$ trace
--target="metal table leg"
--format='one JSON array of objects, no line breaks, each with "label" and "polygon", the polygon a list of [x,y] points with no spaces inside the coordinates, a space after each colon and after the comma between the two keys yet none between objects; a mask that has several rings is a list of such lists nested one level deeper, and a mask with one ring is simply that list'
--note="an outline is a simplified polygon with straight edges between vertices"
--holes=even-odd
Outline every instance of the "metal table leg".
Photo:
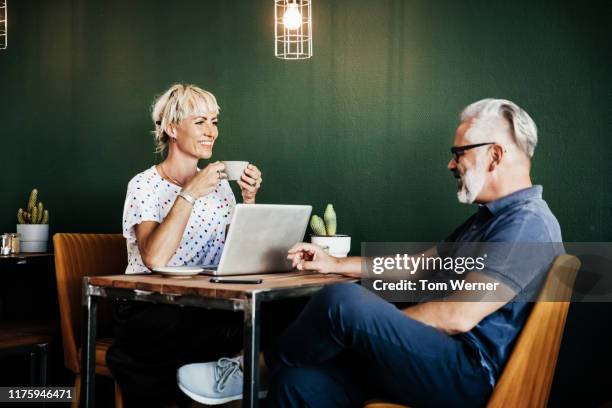
[{"label": "metal table leg", "polygon": [[40,357],[39,362],[39,386],[43,387],[47,387],[47,381],[48,361],[49,347],[49,343],[46,343],[38,345],[38,349]]},{"label": "metal table leg", "polygon": [[244,306],[244,362],[243,407],[255,408],[258,404],[259,380],[259,363],[260,311],[260,301],[257,297],[257,293],[253,293],[251,298],[246,298]]},{"label": "metal table leg", "polygon": [[39,356],[36,349],[34,349],[29,352],[30,358],[30,375],[29,373],[30,379],[29,378],[30,384],[30,386],[34,387],[39,385],[37,380],[37,376],[39,372]]},{"label": "metal table leg", "polygon": [[89,295],[88,288],[88,284],[84,281],[83,288],[83,318],[81,342],[81,379],[81,390],[82,388],[81,396],[83,404],[86,408],[90,408],[94,407],[95,401],[95,351],[97,312],[97,297]]},{"label": "metal table leg", "polygon": [[[40,357],[39,360],[39,386],[44,387],[48,386],[47,385],[48,358],[49,350],[49,343],[38,344],[38,352]],[[41,405],[42,408],[47,408],[46,402],[42,402]]]}]

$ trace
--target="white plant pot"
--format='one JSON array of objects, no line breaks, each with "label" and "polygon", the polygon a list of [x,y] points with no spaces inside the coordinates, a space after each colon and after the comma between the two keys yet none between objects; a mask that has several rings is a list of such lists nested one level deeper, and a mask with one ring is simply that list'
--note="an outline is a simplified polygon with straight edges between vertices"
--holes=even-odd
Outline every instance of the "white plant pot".
[{"label": "white plant pot", "polygon": [[346,235],[323,236],[311,235],[311,243],[318,245],[322,247],[328,247],[328,251],[330,255],[337,257],[347,257],[351,244],[351,237]]},{"label": "white plant pot", "polygon": [[49,225],[47,224],[17,224],[17,233],[21,234],[20,241],[20,252],[46,252],[48,247]]}]

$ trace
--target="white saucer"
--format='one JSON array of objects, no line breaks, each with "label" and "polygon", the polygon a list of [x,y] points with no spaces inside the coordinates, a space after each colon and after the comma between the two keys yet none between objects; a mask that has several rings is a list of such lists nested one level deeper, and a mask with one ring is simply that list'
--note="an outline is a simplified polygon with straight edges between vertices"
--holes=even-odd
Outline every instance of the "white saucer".
[{"label": "white saucer", "polygon": [[153,272],[163,275],[171,277],[179,277],[185,278],[189,277],[194,276],[204,271],[203,267],[193,266],[166,266],[164,267],[157,267],[153,269]]}]

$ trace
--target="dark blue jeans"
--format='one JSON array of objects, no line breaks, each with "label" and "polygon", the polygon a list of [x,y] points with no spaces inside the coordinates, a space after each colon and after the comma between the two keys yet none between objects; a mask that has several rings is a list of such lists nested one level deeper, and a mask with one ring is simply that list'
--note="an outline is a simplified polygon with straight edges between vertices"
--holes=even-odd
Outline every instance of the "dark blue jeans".
[{"label": "dark blue jeans", "polygon": [[265,356],[270,373],[270,382],[267,404],[273,407],[358,407],[371,398],[381,398],[415,407],[425,406],[442,407],[477,407],[485,404],[491,391],[486,370],[480,365],[477,352],[459,340],[440,331],[410,318],[395,306],[356,284],[339,284],[326,287],[313,296],[301,314],[276,341],[275,346],[266,351]]}]

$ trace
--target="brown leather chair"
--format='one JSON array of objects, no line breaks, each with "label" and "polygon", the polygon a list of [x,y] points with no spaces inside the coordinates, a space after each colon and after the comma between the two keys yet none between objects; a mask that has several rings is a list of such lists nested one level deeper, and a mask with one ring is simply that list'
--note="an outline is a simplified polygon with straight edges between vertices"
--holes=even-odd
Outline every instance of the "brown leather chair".
[{"label": "brown leather chair", "polygon": [[[67,368],[75,373],[75,397],[73,401],[73,408],[79,405],[81,379],[80,372],[80,342],[82,307],[81,303],[83,277],[124,273],[127,263],[126,241],[121,234],[87,234],[59,233],[54,235],[53,239],[55,254],[56,277],[57,281],[65,364]],[[109,305],[100,304],[98,311],[98,324],[100,336],[96,343],[96,373],[108,377],[112,376],[106,364],[106,353],[112,342],[112,338],[103,336],[112,334],[112,317]],[[119,387],[115,381],[115,407],[124,407]]]},{"label": "brown leather chair", "polygon": [[[487,404],[489,408],[516,407],[546,408],[547,404],[571,298],[573,286],[581,263],[576,257],[569,255],[562,255],[556,258],[549,271],[546,282],[530,315],[516,342],[512,353]],[[367,402],[364,408],[407,408],[402,405],[376,400]]]}]

